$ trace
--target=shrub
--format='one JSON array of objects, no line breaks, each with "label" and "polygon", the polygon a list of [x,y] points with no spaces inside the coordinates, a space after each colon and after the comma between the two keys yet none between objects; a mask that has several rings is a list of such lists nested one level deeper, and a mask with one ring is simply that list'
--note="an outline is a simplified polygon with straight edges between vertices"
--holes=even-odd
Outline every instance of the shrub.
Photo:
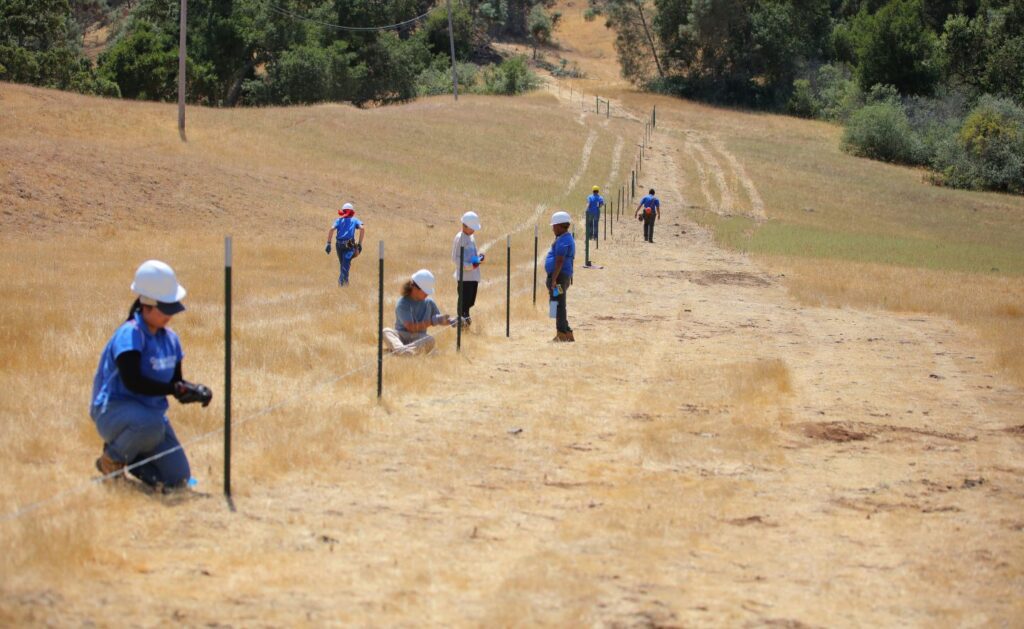
[{"label": "shrub", "polygon": [[99,73],[101,77],[118,85],[120,92],[124,97],[167,101],[176,99],[178,57],[176,43],[168,34],[162,32],[149,22],[139,20],[131,32],[122,37],[99,57]]},{"label": "shrub", "polygon": [[1011,100],[985,95],[967,117],[955,140],[944,143],[940,148],[936,161],[946,183],[951,186],[972,189],[984,189],[1024,194],[1024,110]]},{"label": "shrub", "polygon": [[819,117],[827,120],[838,121],[848,120],[856,110],[863,106],[864,102],[863,95],[857,82],[852,78],[849,69],[844,65],[833,65],[827,64],[820,67],[816,76],[817,90],[817,100],[819,104]]},{"label": "shrub", "polygon": [[[450,62],[448,58],[441,56],[437,56],[432,65],[417,76],[417,95],[423,96],[451,94],[453,90]],[[475,91],[480,67],[471,63],[456,63],[456,70],[460,92],[470,92]]]},{"label": "shrub", "polygon": [[806,118],[811,118],[815,117],[820,109],[819,104],[813,92],[810,81],[805,79],[796,79],[793,84],[793,92],[787,104],[787,110],[794,115]]},{"label": "shrub", "polygon": [[497,65],[488,66],[483,73],[483,84],[480,92],[487,94],[502,95],[514,95],[535,89],[539,84],[539,78],[529,68],[525,57],[520,55],[506,59]]},{"label": "shrub", "polygon": [[355,65],[355,55],[348,51],[348,44],[342,41],[337,41],[325,48],[314,45],[302,45],[287,50],[269,66],[265,77],[246,81],[243,85],[244,103],[257,105],[284,104],[307,104],[325,101],[342,101],[351,99],[358,79],[364,69]]},{"label": "shrub", "polygon": [[906,114],[899,104],[884,101],[869,104],[852,115],[844,131],[842,143],[843,150],[855,155],[895,163],[918,164],[923,161],[918,141],[911,128]]}]

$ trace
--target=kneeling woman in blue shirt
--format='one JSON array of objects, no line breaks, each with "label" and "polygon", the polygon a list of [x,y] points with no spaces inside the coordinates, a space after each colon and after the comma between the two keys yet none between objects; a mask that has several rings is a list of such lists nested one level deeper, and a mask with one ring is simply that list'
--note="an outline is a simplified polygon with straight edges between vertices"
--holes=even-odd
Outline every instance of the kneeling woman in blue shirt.
[{"label": "kneeling woman in blue shirt", "polygon": [[206,407],[213,395],[207,386],[186,382],[182,375],[183,352],[177,335],[167,326],[172,316],[186,309],[180,300],[187,294],[169,265],[156,260],[148,260],[137,269],[131,289],[138,296],[131,308],[128,318],[115,332],[102,353],[94,379],[90,414],[104,443],[103,453],[96,463],[97,469],[104,475],[114,474],[135,463],[165,453],[154,460],[130,469],[131,473],[149,486],[156,488],[172,488],[184,486],[190,478],[189,462],[166,416],[168,395],[174,395],[181,403],[200,402]]}]

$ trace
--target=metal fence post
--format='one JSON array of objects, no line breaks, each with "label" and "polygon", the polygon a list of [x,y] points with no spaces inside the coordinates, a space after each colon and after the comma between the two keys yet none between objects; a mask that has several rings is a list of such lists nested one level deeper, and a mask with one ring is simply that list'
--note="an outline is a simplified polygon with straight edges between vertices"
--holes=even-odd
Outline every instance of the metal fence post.
[{"label": "metal fence post", "polygon": [[533,269],[533,304],[536,305],[537,287],[537,277],[538,265],[537,260],[539,251],[538,250],[538,234],[539,230],[538,225],[535,225],[534,236],[534,246]]},{"label": "metal fence post", "polygon": [[232,356],[232,259],[233,255],[232,236],[225,236],[225,348],[224,389],[224,494],[230,509],[235,510],[231,494],[231,395],[232,387],[231,378]]},{"label": "metal fence post", "polygon": [[510,288],[511,266],[511,238],[510,234],[506,236],[506,256],[507,260],[506,269],[506,337],[510,338],[510,299],[511,293]]},{"label": "metal fence post", "polygon": [[457,309],[457,351],[461,351],[462,324],[463,300],[463,291],[464,287],[463,283],[464,269],[464,255],[465,247],[460,244],[459,257],[458,290]]},{"label": "metal fence post", "polygon": [[379,275],[378,298],[378,342],[377,365],[377,396],[379,400],[382,395],[382,378],[383,356],[383,312],[384,290],[384,240],[379,240]]}]

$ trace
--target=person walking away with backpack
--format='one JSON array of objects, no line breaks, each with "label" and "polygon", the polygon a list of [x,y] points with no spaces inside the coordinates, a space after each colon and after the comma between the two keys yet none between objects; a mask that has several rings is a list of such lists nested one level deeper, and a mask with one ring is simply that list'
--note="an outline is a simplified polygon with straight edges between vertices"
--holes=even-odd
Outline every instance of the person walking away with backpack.
[{"label": "person walking away with backpack", "polygon": [[649,190],[649,194],[642,198],[636,209],[635,218],[643,222],[643,228],[644,240],[653,244],[653,237],[655,220],[660,220],[660,201],[655,195],[655,191],[653,188]]},{"label": "person walking away with backpack", "polygon": [[567,317],[567,300],[566,296],[573,274],[573,262],[575,254],[575,241],[569,230],[572,217],[566,212],[560,211],[553,214],[550,221],[555,238],[545,260],[546,283],[551,301],[557,302],[556,315],[556,333],[555,342],[574,342],[573,331],[569,325]]},{"label": "person walking away with backpack", "polygon": [[598,237],[600,222],[600,213],[606,202],[599,193],[599,186],[594,185],[592,189],[592,194],[587,198],[586,219],[586,228],[587,238],[595,241]]},{"label": "person walking away with backpack", "polygon": [[450,316],[441,314],[439,308],[430,297],[435,291],[435,277],[428,269],[421,269],[412,275],[402,288],[401,296],[396,306],[396,328],[385,328],[382,333],[390,348],[391,353],[402,356],[431,353],[435,347],[435,339],[426,332],[430,327],[440,325],[451,325],[453,320]]},{"label": "person walking away with backpack", "polygon": [[455,267],[454,275],[458,291],[458,285],[460,266],[462,270],[462,283],[459,303],[461,310],[456,314],[463,318],[463,325],[468,327],[472,323],[470,310],[475,304],[479,284],[481,277],[480,266],[484,261],[485,255],[478,252],[475,240],[474,233],[481,229],[481,222],[476,212],[468,211],[462,215],[460,231],[455,235],[451,255],[452,260]]},{"label": "person walking away with backpack", "polygon": [[186,487],[191,475],[189,462],[167,417],[168,395],[172,395],[181,403],[200,402],[205,408],[213,398],[209,387],[184,380],[182,373],[183,351],[178,336],[167,326],[173,317],[186,309],[181,302],[186,293],[170,266],[158,260],[148,260],[138,267],[131,289],[137,296],[126,321],[119,326],[104,348],[93,381],[90,415],[104,443],[102,454],[95,462],[96,468],[105,476],[120,473],[112,478],[122,478],[126,467],[158,455],[163,456],[128,470],[131,474],[153,489],[162,490]]},{"label": "person walking away with backpack", "polygon": [[355,218],[354,206],[350,203],[345,203],[342,209],[338,211],[339,215],[328,233],[325,251],[329,256],[331,252],[331,244],[332,236],[336,236],[336,250],[340,266],[340,272],[338,280],[338,287],[348,286],[351,262],[354,257],[358,257],[362,250],[362,243],[365,233],[364,225],[359,219]]}]

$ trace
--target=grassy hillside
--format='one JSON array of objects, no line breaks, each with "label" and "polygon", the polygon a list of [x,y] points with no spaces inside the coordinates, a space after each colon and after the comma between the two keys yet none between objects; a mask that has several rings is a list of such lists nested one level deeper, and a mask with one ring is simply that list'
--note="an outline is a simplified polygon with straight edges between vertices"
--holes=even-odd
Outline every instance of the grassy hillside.
[{"label": "grassy hillside", "polygon": [[[553,96],[542,94],[516,99],[491,98],[427,99],[406,106],[367,110],[339,106],[281,109],[223,110],[189,109],[188,144],[178,141],[173,105],[103,100],[0,83],[0,259],[4,305],[0,312],[0,387],[7,392],[0,404],[0,422],[8,435],[0,468],[11,481],[0,492],[3,508],[53,493],[68,481],[88,475],[100,444],[87,415],[91,378],[102,345],[123,318],[132,299],[128,289],[136,265],[151,256],[170,262],[189,291],[188,312],[173,323],[186,341],[185,377],[216,385],[221,379],[223,236],[232,234],[235,245],[236,378],[242,415],[325,377],[364,365],[375,357],[377,241],[386,240],[387,297],[392,304],[402,281],[418,268],[430,267],[438,278],[438,302],[447,313],[455,308],[449,250],[462,213],[472,208],[483,218],[479,243],[495,243],[493,280],[502,277],[505,235],[511,233],[517,257],[515,289],[522,289],[530,279],[533,228],[550,214],[538,206],[561,204],[575,212],[592,185],[609,179],[617,137],[634,131],[618,121],[596,129],[591,144],[575,112],[555,108]],[[353,265],[353,286],[343,291],[336,287],[337,259],[323,253],[327,231],[343,202],[352,201],[367,227],[366,251]],[[336,413],[339,406],[371,404],[374,391],[370,373],[342,398],[305,407],[306,427],[319,425],[312,418]],[[309,458],[302,429],[274,460],[255,464],[271,475]],[[179,433],[184,439],[218,425],[217,401],[207,412],[184,408]],[[414,390],[444,376],[445,358],[424,371],[387,374]],[[483,313],[504,311],[495,298],[480,305]],[[496,324],[484,337],[504,334]],[[392,310],[386,307],[386,325],[392,325]]]}]

